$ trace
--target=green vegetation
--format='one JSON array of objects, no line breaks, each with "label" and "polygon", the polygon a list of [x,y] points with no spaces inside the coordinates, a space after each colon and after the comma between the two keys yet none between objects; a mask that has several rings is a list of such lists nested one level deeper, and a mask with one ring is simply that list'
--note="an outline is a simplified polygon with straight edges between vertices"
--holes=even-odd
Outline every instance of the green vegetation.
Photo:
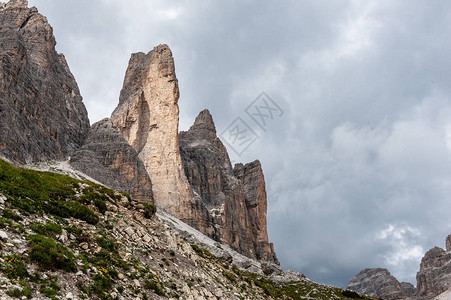
[{"label": "green vegetation", "polygon": [[111,290],[112,286],[111,278],[106,274],[105,275],[102,271],[102,274],[96,274],[93,279],[94,279],[94,283],[89,287],[89,292],[91,295],[93,294],[97,295],[100,299],[109,299],[108,294],[104,291],[108,291]]},{"label": "green vegetation", "polygon": [[53,239],[38,234],[36,235],[30,235],[27,237],[32,247],[30,253],[29,257],[31,261],[35,262],[44,270],[62,270],[70,272],[74,272],[77,270],[73,255],[68,248],[61,244],[54,241]]},{"label": "green vegetation", "polygon": [[23,291],[18,288],[14,288],[16,289],[6,291],[6,294],[10,296],[15,298],[19,298],[23,296]]},{"label": "green vegetation", "polygon": [[48,223],[44,224],[38,223],[34,223],[31,225],[31,229],[35,232],[39,234],[44,235],[50,237],[54,237],[57,235],[61,235],[62,233],[62,228],[60,225],[53,223]]},{"label": "green vegetation", "polygon": [[207,250],[205,249],[203,249],[198,246],[194,244],[191,244],[192,249],[196,252],[196,254],[203,258],[215,258],[215,256]]},{"label": "green vegetation", "polygon": [[14,279],[23,278],[27,277],[29,275],[25,264],[22,258],[16,255],[13,255],[8,257],[4,259],[5,261],[5,265],[3,265],[1,270],[4,274],[4,275],[10,279]]},{"label": "green vegetation", "polygon": [[144,217],[148,219],[152,218],[155,213],[156,213],[157,209],[155,205],[144,202],[140,202],[140,204],[142,204],[144,208]]},{"label": "green vegetation", "polygon": [[10,219],[16,221],[21,221],[24,219],[12,211],[8,209],[4,209],[2,213],[2,217],[8,219]]},{"label": "green vegetation", "polygon": [[236,276],[231,273],[224,271],[222,271],[223,276],[225,277],[230,281],[234,283],[237,281]]},{"label": "green vegetation", "polygon": [[111,239],[103,236],[98,238],[97,239],[97,244],[104,249],[110,252],[117,254],[118,252],[118,244],[116,240],[115,239]]},{"label": "green vegetation", "polygon": [[[95,206],[100,213],[105,213],[107,209],[106,201],[116,201],[120,199],[122,195],[117,194],[112,190],[102,186],[86,181],[81,182],[68,176],[49,172],[42,172],[24,169],[15,167],[0,159],[0,189],[7,198],[11,208],[15,208],[25,214],[42,214],[43,212],[64,218],[73,217],[87,222],[91,224],[97,224],[100,218],[87,206],[91,205]],[[5,209],[2,214],[4,218],[18,221],[22,218],[9,209]]]},{"label": "green vegetation", "polygon": [[144,287],[147,289],[153,290],[157,295],[164,296],[165,294],[164,290],[162,288],[161,283],[159,283],[155,280],[146,280],[145,283]]},{"label": "green vegetation", "polygon": [[39,289],[41,293],[50,298],[51,298],[57,295],[61,288],[58,286],[55,280],[52,280],[50,283],[45,280],[43,280]]},{"label": "green vegetation", "polygon": [[56,201],[52,200],[47,203],[44,208],[45,212],[61,217],[66,218],[73,217],[85,221],[90,224],[94,225],[98,223],[99,217],[90,209],[86,205],[73,201]]},{"label": "green vegetation", "polygon": [[364,297],[363,297],[356,292],[355,291],[347,290],[343,290],[341,294],[346,297],[356,299],[364,299]]}]

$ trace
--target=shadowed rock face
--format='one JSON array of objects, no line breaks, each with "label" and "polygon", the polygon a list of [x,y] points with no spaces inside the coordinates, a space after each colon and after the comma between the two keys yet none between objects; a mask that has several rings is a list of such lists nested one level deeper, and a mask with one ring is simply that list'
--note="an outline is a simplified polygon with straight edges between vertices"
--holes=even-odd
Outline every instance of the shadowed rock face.
[{"label": "shadowed rock face", "polygon": [[52,159],[62,160],[72,155],[75,150],[81,146],[89,130],[89,122],[86,109],[82,102],[78,87],[63,55],[55,51],[56,44],[52,29],[45,17],[38,13],[37,8],[27,8],[27,1],[15,0],[6,4],[0,3],[0,154],[9,159],[21,163]]},{"label": "shadowed rock face", "polygon": [[404,292],[408,297],[413,296],[414,296],[416,292],[416,288],[410,283],[406,282],[401,282],[401,287]]},{"label": "shadowed rock face", "polygon": [[274,250],[269,242],[266,227],[266,216],[267,202],[264,178],[260,163],[256,161],[245,165],[237,164],[233,170],[225,147],[217,137],[214,122],[208,110],[204,110],[198,116],[188,132],[180,132],[180,151],[186,176],[192,188],[196,201],[196,207],[205,222],[192,225],[219,241],[250,257],[271,262],[278,263]]},{"label": "shadowed rock face", "polygon": [[433,248],[427,252],[422,259],[419,272],[417,274],[417,295],[430,298],[431,297],[437,296],[447,290],[451,287],[451,252],[449,252],[449,244],[450,236],[448,236],[446,240],[447,248],[448,252],[438,247]]},{"label": "shadowed rock face", "polygon": [[160,45],[147,54],[141,53],[135,53],[131,57],[120,96],[119,104],[113,113],[111,119],[113,124],[124,138],[138,153],[152,181],[154,199],[156,205],[184,221],[190,223],[197,218],[193,216],[194,210],[193,196],[187,180],[184,175],[179,151],[178,128],[179,109],[178,104],[179,92],[172,54],[168,46]]},{"label": "shadowed rock face", "polygon": [[71,159],[71,163],[74,168],[116,190],[129,193],[135,199],[153,203],[152,186],[150,179],[142,161],[138,158],[138,154],[119,133],[112,123],[110,119],[105,119],[92,125],[87,139],[82,147],[76,151],[74,155]]},{"label": "shadowed rock face", "polygon": [[408,298],[397,279],[391,275],[387,269],[377,268],[372,269],[367,269],[363,270],[352,278],[349,283],[347,288],[354,291],[371,296],[378,297],[387,300],[403,299]]}]

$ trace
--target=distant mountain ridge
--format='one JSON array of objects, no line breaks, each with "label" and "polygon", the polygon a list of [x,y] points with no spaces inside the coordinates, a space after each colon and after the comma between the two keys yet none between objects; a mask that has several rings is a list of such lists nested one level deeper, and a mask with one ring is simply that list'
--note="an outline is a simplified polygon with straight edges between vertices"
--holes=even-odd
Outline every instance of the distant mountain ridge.
[{"label": "distant mountain ridge", "polygon": [[[351,279],[347,288],[359,292],[389,300],[404,299],[412,300],[451,299],[451,234],[446,237],[446,249],[435,247],[426,252],[421,261],[420,268],[416,275],[417,283],[416,289],[412,284],[406,283],[400,283],[385,269],[365,269]],[[387,284],[377,284],[381,282],[389,283]]]}]

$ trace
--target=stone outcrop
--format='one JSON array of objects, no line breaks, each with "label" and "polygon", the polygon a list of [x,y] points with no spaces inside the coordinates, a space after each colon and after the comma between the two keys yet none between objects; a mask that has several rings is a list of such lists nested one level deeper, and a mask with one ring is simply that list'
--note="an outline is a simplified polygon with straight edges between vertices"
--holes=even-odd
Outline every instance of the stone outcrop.
[{"label": "stone outcrop", "polygon": [[168,46],[160,45],[147,54],[141,53],[132,54],[126,73],[122,90],[120,95],[119,104],[112,114],[111,119],[114,125],[125,139],[138,153],[152,181],[155,204],[161,208],[189,223],[195,219],[194,214],[193,197],[188,182],[183,172],[183,168],[179,151],[178,128],[179,109],[178,104],[179,92],[172,54]]},{"label": "stone outcrop", "polygon": [[0,2],[0,138],[0,155],[17,162],[23,163],[51,159],[63,160],[72,155],[75,150],[81,146],[89,130],[89,120],[78,87],[63,55],[55,51],[56,44],[52,29],[45,17],[38,13],[36,7],[29,8],[26,0],[15,0],[5,4]]},{"label": "stone outcrop", "polygon": [[435,247],[428,251],[421,260],[420,269],[417,275],[417,295],[426,298],[437,296],[447,290],[451,287],[451,261],[450,242],[451,236],[446,237],[446,245],[447,251],[446,251],[439,247]]},{"label": "stone outcrop", "polygon": [[110,119],[105,119],[92,125],[88,136],[83,146],[77,150],[71,159],[71,163],[74,168],[116,190],[129,193],[135,199],[153,203],[152,186],[151,181],[142,161],[138,158],[138,154],[119,133],[112,123]]},{"label": "stone outcrop", "polygon": [[401,282],[401,287],[404,292],[408,297],[413,296],[414,296],[416,292],[416,288],[411,283],[407,282]]},{"label": "stone outcrop", "polygon": [[378,297],[385,300],[405,299],[407,296],[403,290],[401,285],[396,278],[391,275],[387,269],[377,268],[371,269],[365,269],[360,272],[356,275],[350,280],[347,288],[354,291],[371,296]]},{"label": "stone outcrop", "polygon": [[245,165],[237,164],[233,170],[225,147],[216,135],[216,129],[211,115],[207,109],[199,114],[194,123],[188,131],[180,133],[180,151],[186,176],[192,188],[199,214],[204,221],[199,224],[191,224],[216,240],[229,246],[250,257],[275,263],[278,262],[272,246],[268,241],[266,225],[266,216],[267,204],[265,182],[260,162],[256,161]]}]

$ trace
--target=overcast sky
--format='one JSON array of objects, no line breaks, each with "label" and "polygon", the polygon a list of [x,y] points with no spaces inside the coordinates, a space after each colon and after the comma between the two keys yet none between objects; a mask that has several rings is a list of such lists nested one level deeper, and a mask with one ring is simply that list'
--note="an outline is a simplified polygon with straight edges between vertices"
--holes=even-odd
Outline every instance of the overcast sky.
[{"label": "overcast sky", "polygon": [[[64,53],[78,83],[92,123],[110,115],[117,103],[128,61],[132,52],[149,52],[156,44],[167,43],[173,51],[181,96],[179,101],[181,130],[187,130],[200,110],[208,108],[214,117],[218,133],[222,133],[238,117],[252,129],[259,138],[238,156],[229,148],[232,160],[246,162],[259,158],[265,173],[268,195],[268,225],[269,235],[283,267],[303,272],[311,279],[323,283],[345,286],[351,277],[365,267],[385,267],[401,281],[416,283],[415,276],[424,252],[436,245],[444,248],[444,239],[451,231],[451,1],[391,0],[370,1],[320,0],[288,1],[195,1],[81,0],[77,1],[29,0],[49,19],[58,43],[57,50]],[[244,111],[264,91],[280,108],[262,129]]]}]

